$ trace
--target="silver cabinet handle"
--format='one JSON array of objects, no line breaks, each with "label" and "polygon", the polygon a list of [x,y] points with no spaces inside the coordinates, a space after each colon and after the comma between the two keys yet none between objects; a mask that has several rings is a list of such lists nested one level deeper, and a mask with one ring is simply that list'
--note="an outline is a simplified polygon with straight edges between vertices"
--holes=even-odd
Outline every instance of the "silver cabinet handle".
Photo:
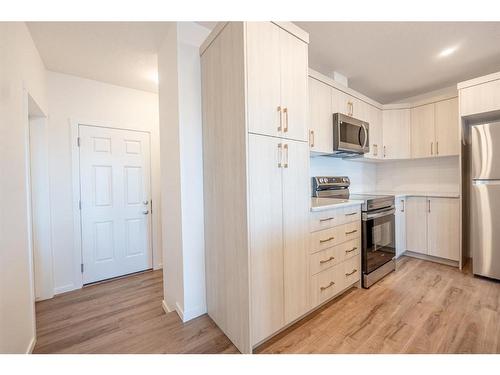
[{"label": "silver cabinet handle", "polygon": [[329,257],[330,258],[324,260],[320,260],[319,263],[322,264],[329,262],[335,259],[335,258],[336,257],[333,256]]},{"label": "silver cabinet handle", "polygon": [[282,109],[280,105],[279,107],[278,105],[277,110],[279,113],[279,127],[278,125],[277,129],[280,133],[282,130]]},{"label": "silver cabinet handle", "polygon": [[321,243],[325,243],[331,241],[335,239],[336,238],[332,236],[332,237],[327,238],[329,239],[320,240],[319,242]]},{"label": "silver cabinet handle", "polygon": [[312,149],[315,145],[314,130],[310,130],[310,146]]},{"label": "silver cabinet handle", "polygon": [[145,216],[146,215],[149,214],[149,210],[146,210],[142,212]]},{"label": "silver cabinet handle", "polygon": [[431,210],[431,202],[429,198],[428,200],[428,211],[430,214]]},{"label": "silver cabinet handle", "polygon": [[378,156],[378,146],[377,144],[373,144],[373,148],[374,148],[373,154],[374,156]]},{"label": "silver cabinet handle", "polygon": [[383,149],[383,156],[385,159],[386,155],[386,147],[384,144]]},{"label": "silver cabinet handle", "polygon": [[329,217],[327,218],[321,219],[318,221],[323,222],[330,221],[334,219],[334,217]]},{"label": "silver cabinet handle", "polygon": [[345,276],[349,276],[352,275],[357,272],[357,269],[352,269],[354,270],[349,273],[346,273]]},{"label": "silver cabinet handle", "polygon": [[285,125],[283,130],[284,132],[288,132],[288,110],[285,106],[285,108],[283,108],[283,115],[285,119]]},{"label": "silver cabinet handle", "polygon": [[431,155],[433,155],[433,142],[431,142]]},{"label": "silver cabinet handle", "polygon": [[355,212],[351,213],[345,214],[345,216],[350,216],[355,215],[359,212]]},{"label": "silver cabinet handle", "polygon": [[283,165],[284,168],[288,168],[288,144],[284,144],[283,149],[284,147],[285,155],[285,161]]},{"label": "silver cabinet handle", "polygon": [[439,145],[437,140],[436,142],[436,155],[439,155],[439,149],[438,145]]},{"label": "silver cabinet handle", "polygon": [[331,287],[336,284],[332,281],[326,286],[321,286],[320,289],[322,291]]},{"label": "silver cabinet handle", "polygon": [[346,235],[352,234],[357,232],[357,230],[351,230],[353,231],[345,232]]},{"label": "silver cabinet handle", "polygon": [[354,251],[358,248],[356,247],[351,248],[353,249],[347,250],[345,252],[346,254]]},{"label": "silver cabinet handle", "polygon": [[405,201],[403,200],[401,200],[402,208],[401,207],[401,212],[405,212]]},{"label": "silver cabinet handle", "polygon": [[282,168],[282,145],[280,142],[277,147],[278,147],[278,162],[277,164],[278,168]]}]

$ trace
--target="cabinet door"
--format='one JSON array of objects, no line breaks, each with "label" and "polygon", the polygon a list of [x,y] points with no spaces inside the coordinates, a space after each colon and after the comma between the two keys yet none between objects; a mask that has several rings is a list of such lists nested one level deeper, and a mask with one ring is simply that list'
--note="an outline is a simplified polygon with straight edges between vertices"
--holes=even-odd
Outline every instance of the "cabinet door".
[{"label": "cabinet door", "polygon": [[249,207],[249,221],[250,233],[249,237],[250,251],[252,342],[254,344],[262,340],[278,330],[283,326],[284,297],[283,292],[283,261],[282,188],[282,168],[278,166],[282,158],[282,141],[278,138],[249,134]]},{"label": "cabinet door", "polygon": [[428,210],[427,198],[423,197],[408,197],[406,200],[406,250],[417,253],[427,254],[427,208]]},{"label": "cabinet door", "polygon": [[286,141],[284,145],[283,194],[284,274],[284,304],[285,324],[289,323],[307,312],[309,304],[309,276],[308,267],[309,261],[308,256],[309,234],[310,197],[309,188],[309,152],[307,142]]},{"label": "cabinet door", "polygon": [[385,159],[401,159],[410,158],[410,109],[398,109],[394,110],[383,110],[383,147],[382,152]]},{"label": "cabinet door", "polygon": [[434,134],[435,134],[434,127],[435,120],[434,103],[429,104],[417,107],[411,109],[411,154],[412,158],[429,157],[435,155]]},{"label": "cabinet door", "polygon": [[282,136],[285,138],[306,141],[308,140],[307,119],[307,112],[308,102],[307,98],[308,90],[308,51],[307,44],[284,30],[280,29],[280,58],[281,80],[281,105],[283,109],[283,129]]},{"label": "cabinet door", "polygon": [[459,209],[459,199],[449,198],[428,198],[429,207],[428,220],[428,254],[437,257],[458,261],[460,252],[459,245],[459,228],[460,224]]},{"label": "cabinet door", "polygon": [[442,101],[435,103],[435,122],[436,144],[436,153],[438,156],[457,155],[459,154],[459,134],[458,111],[458,98],[454,98]]},{"label": "cabinet door", "polygon": [[368,105],[367,110],[368,113],[366,121],[369,123],[369,145],[370,149],[369,153],[364,155],[365,158],[371,158],[380,159],[384,156],[382,147],[383,139],[382,111],[375,107]]},{"label": "cabinet door", "polygon": [[331,106],[331,87],[313,78],[309,78],[309,114],[310,143],[311,151],[323,153],[331,153],[333,150],[333,114]]},{"label": "cabinet door", "polygon": [[253,133],[277,136],[281,135],[281,112],[279,108],[281,104],[280,89],[280,29],[275,25],[269,22],[246,22],[246,31],[247,101],[248,131]]},{"label": "cabinet door", "polygon": [[348,104],[349,100],[348,95],[341,91],[334,88],[332,88],[331,95],[332,105],[331,103],[332,113],[341,113],[345,115],[349,115],[350,113],[350,108]]},{"label": "cabinet door", "polygon": [[396,200],[395,228],[396,232],[395,238],[396,244],[396,258],[397,258],[406,251],[406,198],[400,198]]},{"label": "cabinet door", "polygon": [[460,90],[460,106],[461,116],[466,116],[500,110],[500,80],[496,80],[465,88]]}]

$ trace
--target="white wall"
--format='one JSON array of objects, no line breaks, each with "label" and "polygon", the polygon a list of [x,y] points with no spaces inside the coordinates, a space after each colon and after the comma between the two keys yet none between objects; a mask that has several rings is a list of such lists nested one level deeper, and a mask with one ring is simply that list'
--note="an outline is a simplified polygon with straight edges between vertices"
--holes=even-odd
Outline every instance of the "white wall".
[{"label": "white wall", "polygon": [[160,95],[160,130],[162,150],[162,194],[163,198],[162,215],[164,242],[164,256],[165,260],[164,277],[165,302],[170,310],[176,310],[185,322],[206,312],[205,285],[203,197],[202,127],[201,104],[201,81],[199,47],[209,33],[207,29],[193,22],[182,22],[173,24],[160,50],[159,57]]},{"label": "white wall", "polygon": [[350,191],[355,192],[368,192],[373,191],[377,188],[376,183],[376,164],[364,162],[348,161],[339,158],[320,156],[310,157],[310,176],[349,176],[351,183]]},{"label": "white wall", "polygon": [[79,260],[74,248],[73,213],[72,168],[70,133],[70,119],[77,121],[94,121],[106,124],[107,126],[141,130],[151,132],[151,155],[153,215],[152,219],[153,233],[153,258],[155,268],[161,267],[160,195],[159,133],[158,94],[122,87],[54,72],[47,72],[50,110],[49,123],[49,159],[52,227],[52,239],[54,259],[54,276],[55,292],[59,293],[78,288],[81,281],[81,274],[74,266]]},{"label": "white wall", "polygon": [[35,47],[25,23],[11,23],[1,22],[0,27],[0,110],[0,227],[0,353],[25,353],[32,348],[35,338],[34,296],[32,263],[28,181],[28,159],[29,155],[27,94],[31,96],[43,112],[47,113],[48,108],[46,90],[46,78],[44,65]]},{"label": "white wall", "polygon": [[377,170],[376,174],[378,191],[411,192],[459,192],[459,163],[458,156],[447,157],[422,159],[406,160],[387,162],[377,164]]}]

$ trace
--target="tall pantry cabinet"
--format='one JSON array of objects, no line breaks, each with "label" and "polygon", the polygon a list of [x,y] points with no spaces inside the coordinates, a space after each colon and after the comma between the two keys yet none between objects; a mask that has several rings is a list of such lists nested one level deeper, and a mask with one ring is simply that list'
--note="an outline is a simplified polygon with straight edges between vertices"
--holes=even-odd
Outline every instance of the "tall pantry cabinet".
[{"label": "tall pantry cabinet", "polygon": [[308,242],[308,227],[310,200],[309,185],[309,152],[307,126],[307,90],[308,69],[307,52],[308,34],[290,23],[254,22],[231,22],[219,24],[201,47],[203,128],[206,275],[208,314],[242,352],[250,353],[255,346],[306,313],[309,307]]}]

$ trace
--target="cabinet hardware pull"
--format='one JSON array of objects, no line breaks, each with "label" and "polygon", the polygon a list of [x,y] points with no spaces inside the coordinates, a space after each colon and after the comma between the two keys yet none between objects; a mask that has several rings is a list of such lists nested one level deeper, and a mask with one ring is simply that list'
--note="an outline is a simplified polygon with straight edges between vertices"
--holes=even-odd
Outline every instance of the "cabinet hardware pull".
[{"label": "cabinet hardware pull", "polygon": [[352,234],[357,232],[357,230],[351,230],[353,231],[345,232],[346,235]]},{"label": "cabinet hardware pull", "polygon": [[432,201],[428,200],[428,211],[430,214],[431,210],[431,202]]},{"label": "cabinet hardware pull", "polygon": [[358,214],[356,213],[358,212],[355,212],[351,213],[345,214],[345,216],[350,216]]},{"label": "cabinet hardware pull", "polygon": [[437,140],[436,143],[436,155],[439,155],[439,146],[438,148],[439,144]]},{"label": "cabinet hardware pull", "polygon": [[281,164],[282,158],[282,145],[280,142],[277,147],[278,147],[278,168],[282,168],[282,162]]},{"label": "cabinet hardware pull", "polygon": [[357,272],[357,269],[352,269],[354,270],[349,273],[346,273],[345,276],[349,276],[352,275]]},{"label": "cabinet hardware pull", "polygon": [[386,147],[384,144],[383,149],[383,156],[385,159],[386,155]]},{"label": "cabinet hardware pull", "polygon": [[329,217],[327,218],[318,220],[321,222],[330,221],[334,219],[334,217]]},{"label": "cabinet hardware pull", "polygon": [[283,114],[285,118],[285,125],[283,130],[284,132],[288,132],[288,110],[285,106],[283,109]]},{"label": "cabinet hardware pull", "polygon": [[378,146],[377,144],[373,144],[374,150],[373,154],[374,156],[378,156]]},{"label": "cabinet hardware pull", "polygon": [[328,239],[321,240],[318,242],[323,243],[328,242],[334,240],[335,237],[331,236],[333,237],[329,237]]},{"label": "cabinet hardware pull", "polygon": [[333,286],[334,285],[336,284],[332,281],[326,286],[324,286],[320,287],[321,292],[322,291],[327,289]]},{"label": "cabinet hardware pull", "polygon": [[282,109],[280,105],[279,107],[278,105],[277,110],[279,113],[279,127],[278,125],[277,129],[280,133],[282,130]]},{"label": "cabinet hardware pull", "polygon": [[310,130],[310,146],[312,149],[315,145],[314,130]]},{"label": "cabinet hardware pull", "polygon": [[357,247],[353,247],[352,249],[344,251],[346,252],[346,254],[354,251],[358,248]]},{"label": "cabinet hardware pull", "polygon": [[401,200],[402,207],[401,212],[404,212],[405,210],[405,201],[403,200]]},{"label": "cabinet hardware pull", "polygon": [[318,263],[323,264],[329,262],[335,259],[335,258],[336,257],[332,256],[329,258],[324,260],[320,260],[320,262]]},{"label": "cabinet hardware pull", "polygon": [[433,142],[431,142],[431,155],[433,155]]},{"label": "cabinet hardware pull", "polygon": [[285,161],[283,166],[284,168],[288,168],[288,144],[284,144],[284,147],[283,145],[285,152]]}]

